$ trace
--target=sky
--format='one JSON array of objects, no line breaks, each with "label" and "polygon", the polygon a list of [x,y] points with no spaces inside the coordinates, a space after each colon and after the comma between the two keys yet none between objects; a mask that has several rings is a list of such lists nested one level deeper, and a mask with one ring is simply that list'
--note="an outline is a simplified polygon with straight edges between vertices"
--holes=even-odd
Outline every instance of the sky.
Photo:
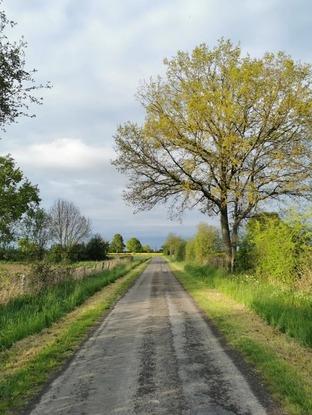
[{"label": "sky", "polygon": [[31,182],[39,186],[43,207],[48,209],[56,199],[61,198],[72,201],[78,206],[83,214],[91,219],[93,232],[102,234],[104,238],[110,239],[114,233],[122,233],[126,239],[135,236],[154,247],[159,247],[170,231],[190,238],[199,222],[216,223],[216,219],[210,218],[196,211],[187,212],[182,221],[169,219],[166,206],[160,206],[149,212],[133,213],[133,207],[126,205],[121,196],[127,184],[127,177],[120,175],[110,163],[114,156],[114,134],[118,125],[129,120],[141,123],[145,115],[135,97],[136,91],[142,81],[164,73],[163,59],[173,57],[178,50],[190,51],[197,45],[204,42],[213,47],[221,37],[230,38],[235,44],[240,42],[243,51],[259,57],[266,51],[284,50],[298,60],[312,63],[311,33],[312,3],[308,0],[118,0],[111,1],[103,0],[4,0],[2,6],[9,18],[17,22],[17,26],[8,33],[9,39],[17,39],[23,35],[28,44],[26,55],[27,68],[39,70],[35,76],[38,83],[50,81],[53,88],[39,91],[44,100],[43,105],[35,108],[36,118],[20,118],[18,123],[8,127],[0,142],[0,154],[11,154]]}]

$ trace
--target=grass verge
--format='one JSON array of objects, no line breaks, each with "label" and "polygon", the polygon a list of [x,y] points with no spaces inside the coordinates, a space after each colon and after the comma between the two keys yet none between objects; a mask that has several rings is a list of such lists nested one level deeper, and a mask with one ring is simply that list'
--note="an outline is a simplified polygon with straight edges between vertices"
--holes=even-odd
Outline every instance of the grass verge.
[{"label": "grass verge", "polygon": [[207,266],[194,265],[187,264],[184,269],[188,274],[203,280],[211,288],[215,288],[242,303],[262,317],[267,323],[275,327],[282,332],[294,338],[305,346],[312,347],[312,299],[311,294],[301,292],[286,286],[277,286],[261,280],[252,275],[230,275],[221,270]]},{"label": "grass verge", "polygon": [[115,279],[114,284],[110,284],[92,296],[79,307],[59,320],[48,328],[39,333],[28,337],[18,342],[8,349],[0,353],[0,371],[1,375],[0,384],[0,415],[6,415],[16,413],[40,390],[42,386],[63,363],[68,357],[72,355],[86,337],[89,330],[103,315],[128,289],[135,280],[143,271],[147,265],[146,261],[125,274],[125,269],[122,278]]},{"label": "grass verge", "polygon": [[207,278],[200,278],[196,275],[185,271],[183,265],[175,263],[170,264],[177,278],[191,295],[202,311],[208,315],[216,324],[231,345],[242,353],[249,362],[253,364],[267,385],[274,398],[280,402],[287,414],[296,415],[312,415],[312,350],[299,344],[293,339],[269,325],[254,312],[213,287]]},{"label": "grass verge", "polygon": [[52,286],[36,294],[26,295],[12,300],[6,304],[0,306],[0,351],[12,346],[15,342],[28,336],[39,332],[44,328],[51,326],[51,324],[84,302],[89,297],[127,272],[141,260],[135,260],[134,262],[117,266],[111,270],[105,271],[99,274],[92,275],[80,280],[69,279],[54,286]]}]

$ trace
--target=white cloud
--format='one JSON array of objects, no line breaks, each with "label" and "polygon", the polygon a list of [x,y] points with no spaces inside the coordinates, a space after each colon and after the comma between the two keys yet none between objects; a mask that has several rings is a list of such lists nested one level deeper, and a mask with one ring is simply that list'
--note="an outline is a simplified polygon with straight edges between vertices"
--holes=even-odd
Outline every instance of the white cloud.
[{"label": "white cloud", "polygon": [[65,138],[60,138],[49,142],[37,143],[31,145],[25,148],[21,147],[12,152],[18,162],[25,166],[30,165],[36,168],[58,169],[69,170],[75,169],[80,170],[87,168],[93,169],[99,167],[103,167],[103,165],[108,163],[113,156],[113,152],[112,149],[107,147],[93,146],[88,145],[79,139]]}]

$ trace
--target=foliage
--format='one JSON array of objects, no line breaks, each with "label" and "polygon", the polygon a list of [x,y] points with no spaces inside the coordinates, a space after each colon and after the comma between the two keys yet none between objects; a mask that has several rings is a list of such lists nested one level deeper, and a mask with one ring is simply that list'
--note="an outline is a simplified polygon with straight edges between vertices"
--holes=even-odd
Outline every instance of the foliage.
[{"label": "foliage", "polygon": [[86,247],[87,246],[83,243],[78,243],[71,246],[66,250],[66,254],[69,261],[74,262],[76,262],[88,260],[88,255]]},{"label": "foliage", "polygon": [[42,87],[42,85],[35,85],[33,77],[35,70],[27,70],[25,67],[25,50],[27,45],[23,39],[16,42],[10,42],[6,34],[7,29],[16,24],[8,19],[4,11],[0,11],[0,59],[1,63],[0,72],[0,129],[4,130],[4,126],[13,122],[22,115],[27,116],[33,116],[29,111],[29,104],[40,104],[42,99],[36,97],[33,93],[35,90]]},{"label": "foliage", "polygon": [[86,253],[87,259],[92,260],[101,260],[106,259],[109,248],[109,243],[102,238],[99,234],[96,234],[90,239],[86,245]]},{"label": "foliage", "polygon": [[139,253],[142,252],[142,247],[141,243],[137,238],[133,237],[129,239],[126,244],[127,250],[129,252],[135,253]]},{"label": "foliage", "polygon": [[50,220],[50,233],[53,240],[64,248],[67,248],[84,240],[90,233],[91,226],[88,218],[84,217],[73,203],[68,201],[59,199],[54,204],[50,210],[49,214]]},{"label": "foliage", "polygon": [[153,249],[149,246],[151,245],[146,244],[142,246],[142,252],[147,253],[152,253],[153,251]]},{"label": "foliage", "polygon": [[50,238],[49,220],[49,216],[45,210],[41,208],[37,208],[29,211],[23,218],[21,222],[20,229],[20,236],[26,239],[36,245],[42,251],[46,248]]},{"label": "foliage", "polygon": [[177,248],[175,252],[174,259],[179,262],[181,262],[185,260],[186,243],[187,243],[185,240],[181,239],[179,244],[178,244]]},{"label": "foliage", "polygon": [[170,233],[167,238],[163,245],[163,253],[166,255],[173,257],[176,255],[180,245],[182,243],[183,239],[179,236],[176,235],[172,233]]},{"label": "foliage", "polygon": [[47,260],[53,263],[59,263],[67,260],[67,254],[64,248],[59,244],[56,244],[52,245],[47,254]]},{"label": "foliage", "polygon": [[190,263],[194,262],[196,257],[195,245],[195,241],[194,238],[192,238],[187,240],[185,250],[185,260]]},{"label": "foliage", "polygon": [[219,245],[219,235],[217,229],[214,227],[203,223],[198,225],[197,232],[194,238],[194,258],[195,262],[202,264],[207,263],[212,255],[217,252]]},{"label": "foliage", "polygon": [[267,213],[265,212],[254,216],[248,222],[246,228],[246,233],[241,243],[242,249],[238,258],[238,269],[254,269],[259,276],[267,278],[274,282],[279,281],[288,284],[292,283],[301,276],[302,266],[307,263],[309,257],[311,262],[311,232],[307,224],[302,221],[302,217],[299,214],[286,217],[282,220],[276,213]]},{"label": "foliage", "polygon": [[16,167],[13,157],[9,156],[0,156],[0,244],[4,245],[12,241],[14,236],[13,233],[13,227],[23,214],[27,213],[40,202],[38,186],[32,185],[29,180],[25,178],[23,173],[20,168]]},{"label": "foliage", "polygon": [[118,155],[113,164],[130,178],[126,199],[140,209],[151,209],[157,204],[170,201],[178,213],[182,213],[185,209],[196,206],[203,212],[220,215],[223,241],[227,256],[228,266],[233,269],[238,239],[238,231],[241,223],[253,213],[258,205],[273,199],[290,197],[308,197],[311,193],[311,140],[312,100],[310,64],[297,63],[283,52],[267,53],[261,58],[242,56],[240,47],[233,46],[231,42],[222,39],[214,49],[209,49],[205,43],[195,48],[192,53],[179,52],[173,59],[164,61],[167,67],[166,77],[145,82],[138,95],[146,113],[143,126],[129,122],[119,127],[115,137]]},{"label": "foliage", "polygon": [[123,253],[125,248],[125,246],[123,238],[121,234],[115,234],[113,237],[112,241],[110,243],[109,251],[112,253]]},{"label": "foliage", "polygon": [[31,261],[35,260],[40,259],[43,257],[44,252],[41,247],[34,242],[30,240],[27,238],[22,238],[18,240],[19,253],[19,257],[27,261]]}]

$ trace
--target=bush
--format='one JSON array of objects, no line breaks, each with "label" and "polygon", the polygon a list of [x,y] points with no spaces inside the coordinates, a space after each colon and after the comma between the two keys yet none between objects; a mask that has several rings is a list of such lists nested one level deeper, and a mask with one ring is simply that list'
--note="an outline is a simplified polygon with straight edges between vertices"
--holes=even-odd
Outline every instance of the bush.
[{"label": "bush", "polygon": [[185,258],[187,262],[201,264],[206,264],[220,251],[221,247],[220,239],[218,231],[215,227],[203,223],[198,225],[197,232],[193,238],[187,241],[185,249]]},{"label": "bush", "polygon": [[102,260],[106,258],[107,258],[107,254],[109,250],[109,243],[103,239],[99,234],[96,235],[90,239],[86,246],[86,258],[89,260]]},{"label": "bush", "polygon": [[186,242],[185,253],[185,258],[187,262],[192,263],[195,261],[195,243],[194,239],[190,239]]},{"label": "bush", "polygon": [[181,262],[185,260],[186,242],[185,240],[181,240],[176,250],[174,259],[177,261]]},{"label": "bush", "polygon": [[53,263],[59,263],[67,260],[67,254],[65,250],[60,244],[56,244],[51,247],[47,254],[47,260]]},{"label": "bush", "polygon": [[310,234],[304,224],[299,220],[282,220],[276,213],[262,213],[250,219],[246,228],[246,235],[241,243],[238,255],[238,269],[242,270],[247,269],[254,270],[258,276],[285,283],[290,284],[299,277],[302,270],[303,265],[309,263],[311,254],[310,245]]},{"label": "bush", "polygon": [[40,248],[38,244],[32,241],[27,238],[23,238],[18,241],[20,256],[23,260],[30,261],[32,261],[40,259],[43,257],[44,251],[42,248]]},{"label": "bush", "polygon": [[88,256],[86,246],[84,243],[79,244],[77,243],[67,249],[67,257],[69,261],[74,262],[84,261],[88,259]]}]

